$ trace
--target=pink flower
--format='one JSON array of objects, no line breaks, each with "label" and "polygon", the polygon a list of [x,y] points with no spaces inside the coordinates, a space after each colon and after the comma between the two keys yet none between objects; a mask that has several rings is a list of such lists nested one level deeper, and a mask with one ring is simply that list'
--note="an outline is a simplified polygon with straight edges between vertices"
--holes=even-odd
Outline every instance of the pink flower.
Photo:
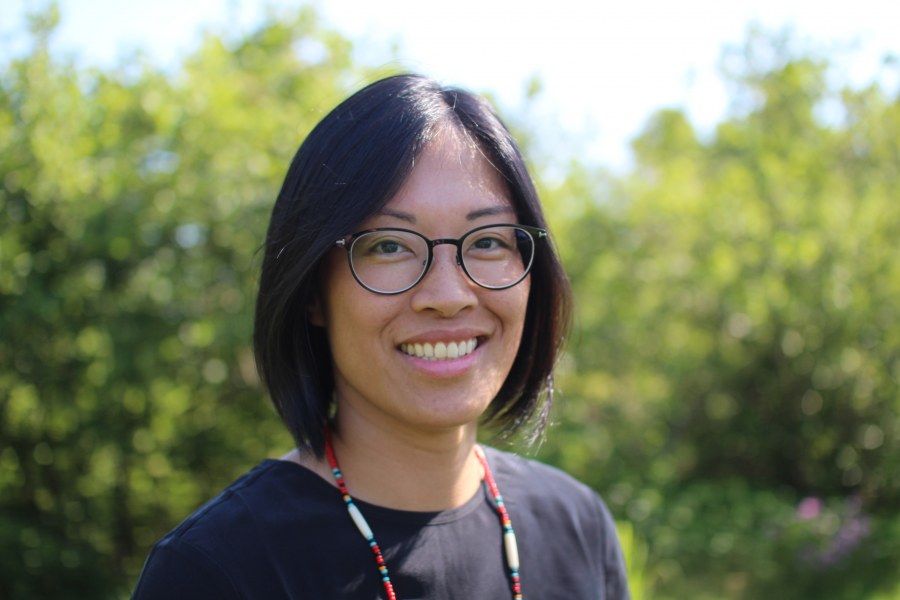
[{"label": "pink flower", "polygon": [[821,513],[822,507],[822,503],[821,499],[814,497],[805,497],[799,504],[797,508],[797,517],[802,520],[810,520],[816,518]]}]

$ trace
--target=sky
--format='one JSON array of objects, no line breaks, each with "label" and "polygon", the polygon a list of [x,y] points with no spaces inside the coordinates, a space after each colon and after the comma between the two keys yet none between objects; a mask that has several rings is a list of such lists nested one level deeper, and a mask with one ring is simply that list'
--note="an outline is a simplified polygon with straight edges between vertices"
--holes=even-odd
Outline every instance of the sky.
[{"label": "sky", "polygon": [[[887,74],[880,59],[889,53],[900,57],[900,3],[896,0],[856,0],[852,3],[803,0],[756,0],[752,2],[712,0],[632,0],[623,3],[598,0],[455,0],[451,3],[402,0],[272,0],[59,0],[62,18],[54,46],[88,64],[111,65],[138,47],[163,66],[174,66],[198,44],[202,30],[236,26],[248,30],[259,22],[267,7],[282,11],[304,4],[314,6],[325,24],[354,42],[358,59],[376,67],[398,67],[431,75],[443,82],[493,94],[504,113],[528,115],[529,125],[548,146],[616,171],[630,165],[629,143],[655,111],[666,106],[683,108],[700,131],[709,130],[728,112],[728,88],[717,67],[724,46],[741,44],[751,23],[773,31],[790,28],[797,39],[828,50],[848,83],[859,86],[877,80],[897,91],[897,73]],[[48,0],[0,0],[0,53],[14,53],[23,36],[25,7],[44,6]],[[535,75],[544,83],[539,99],[525,111],[525,87]]]}]

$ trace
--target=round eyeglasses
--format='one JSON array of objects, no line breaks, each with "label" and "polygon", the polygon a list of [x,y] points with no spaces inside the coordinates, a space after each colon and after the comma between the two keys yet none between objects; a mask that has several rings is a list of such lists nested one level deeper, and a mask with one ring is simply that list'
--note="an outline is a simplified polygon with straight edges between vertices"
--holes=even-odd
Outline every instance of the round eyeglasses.
[{"label": "round eyeglasses", "polygon": [[458,264],[472,281],[481,287],[493,290],[503,290],[519,284],[528,274],[533,262],[536,241],[548,237],[545,229],[515,224],[495,224],[475,228],[457,239],[443,238],[432,240],[415,231],[401,228],[378,228],[357,232],[336,241],[334,245],[342,247],[347,251],[351,271],[358,283],[368,290],[380,294],[399,294],[411,289],[425,277],[433,261],[433,248],[439,245],[451,244],[457,247],[456,259]]}]

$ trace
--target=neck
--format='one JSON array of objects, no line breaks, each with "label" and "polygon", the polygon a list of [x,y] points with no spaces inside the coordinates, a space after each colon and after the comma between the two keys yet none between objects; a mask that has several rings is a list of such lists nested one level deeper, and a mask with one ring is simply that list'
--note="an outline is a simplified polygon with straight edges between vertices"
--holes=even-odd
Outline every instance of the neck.
[{"label": "neck", "polygon": [[398,429],[384,431],[338,410],[338,418],[332,432],[332,443],[350,494],[356,498],[373,504],[402,510],[423,511],[437,511],[461,506],[476,493],[481,483],[482,471],[473,449],[476,438],[476,426],[472,424],[438,431],[414,432]]}]

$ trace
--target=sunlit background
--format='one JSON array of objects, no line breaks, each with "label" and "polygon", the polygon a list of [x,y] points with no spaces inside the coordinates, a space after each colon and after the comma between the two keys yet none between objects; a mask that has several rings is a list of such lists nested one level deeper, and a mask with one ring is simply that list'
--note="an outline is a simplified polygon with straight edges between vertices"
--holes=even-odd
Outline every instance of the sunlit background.
[{"label": "sunlit background", "polygon": [[545,439],[513,449],[565,469],[601,493],[617,521],[635,600],[726,599],[893,600],[900,597],[900,209],[900,4],[894,1],[733,3],[708,1],[591,3],[582,1],[323,2],[0,0],[0,599],[126,598],[154,541],[245,470],[293,445],[258,384],[250,343],[260,244],[286,165],[304,135],[336,102],[378,75],[412,69],[490,96],[524,148],[576,297],[575,326],[555,378],[559,391]]},{"label": "sunlit background", "polygon": [[[887,0],[862,0],[846,4],[811,0],[760,0],[752,2],[723,2],[712,0],[605,2],[562,0],[546,3],[513,0],[457,0],[451,4],[402,0],[339,0],[333,1],[161,0],[137,2],[110,0],[61,0],[62,20],[53,48],[74,54],[85,64],[110,65],[140,49],[158,64],[174,68],[178,61],[197,47],[202,32],[248,30],[268,12],[283,12],[302,5],[315,7],[325,24],[354,42],[354,56],[370,65],[408,69],[494,95],[510,112],[522,107],[530,81],[538,79],[541,91],[531,125],[549,145],[575,145],[587,160],[615,169],[630,165],[629,143],[655,109],[666,106],[682,107],[699,128],[711,129],[729,109],[728,86],[720,75],[720,57],[724,46],[741,44],[749,26],[794,30],[796,37],[828,52],[837,67],[835,75],[857,85],[890,76],[881,66],[882,57],[900,52],[900,4]],[[6,0],[0,6],[0,32],[8,39],[20,34],[25,6],[41,6],[41,2]]]}]

